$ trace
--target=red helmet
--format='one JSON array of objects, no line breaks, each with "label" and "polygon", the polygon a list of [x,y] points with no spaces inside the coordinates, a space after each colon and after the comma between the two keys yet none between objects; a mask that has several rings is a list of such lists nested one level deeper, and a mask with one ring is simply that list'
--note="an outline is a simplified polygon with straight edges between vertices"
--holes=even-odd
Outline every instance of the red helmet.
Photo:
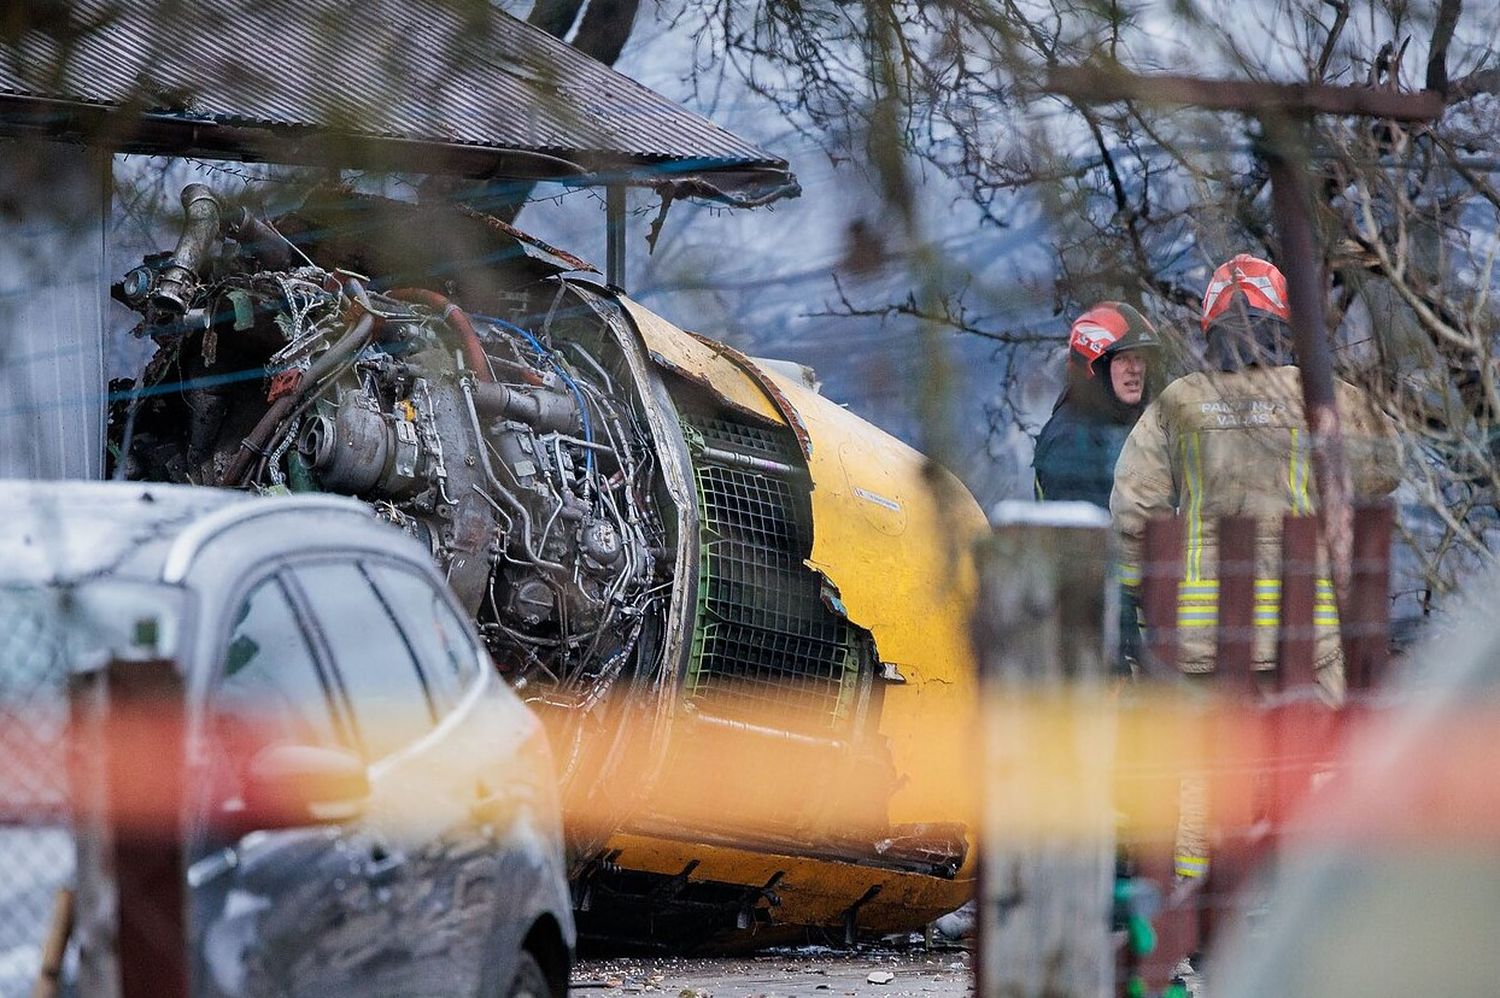
[{"label": "red helmet", "polygon": [[1230,309],[1237,293],[1244,296],[1246,306],[1252,311],[1267,314],[1284,322],[1289,321],[1287,282],[1281,271],[1271,263],[1248,254],[1240,254],[1218,268],[1214,273],[1205,292],[1202,307],[1201,325],[1204,333]]},{"label": "red helmet", "polygon": [[1156,348],[1159,344],[1154,327],[1132,306],[1118,302],[1101,302],[1078,317],[1071,326],[1068,343],[1071,359],[1085,369],[1091,377],[1094,373],[1093,363],[1100,358],[1133,349]]}]

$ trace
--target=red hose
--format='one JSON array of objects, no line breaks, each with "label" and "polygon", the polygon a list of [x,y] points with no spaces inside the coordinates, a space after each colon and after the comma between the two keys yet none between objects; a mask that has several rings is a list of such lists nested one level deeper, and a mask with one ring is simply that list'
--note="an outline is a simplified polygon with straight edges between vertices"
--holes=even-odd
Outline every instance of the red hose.
[{"label": "red hose", "polygon": [[445,322],[459,334],[468,365],[480,382],[493,382],[487,357],[483,349],[476,331],[467,315],[449,299],[439,293],[424,288],[404,288],[385,292],[386,296],[399,300],[421,304],[441,313]]}]

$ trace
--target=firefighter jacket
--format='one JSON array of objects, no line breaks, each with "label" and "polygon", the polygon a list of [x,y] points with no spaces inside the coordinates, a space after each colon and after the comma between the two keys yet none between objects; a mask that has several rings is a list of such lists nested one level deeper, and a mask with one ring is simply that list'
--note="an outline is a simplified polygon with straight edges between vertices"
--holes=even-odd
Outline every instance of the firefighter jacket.
[{"label": "firefighter jacket", "polygon": [[[1170,384],[1147,409],[1128,438],[1118,461],[1110,509],[1121,545],[1122,579],[1128,588],[1139,584],[1143,532],[1148,519],[1179,513],[1185,521],[1184,570],[1177,617],[1181,669],[1192,674],[1212,671],[1216,644],[1218,588],[1217,520],[1226,515],[1253,515],[1259,523],[1255,589],[1256,664],[1263,669],[1274,665],[1280,594],[1280,531],[1285,514],[1313,515],[1317,501],[1297,366],[1248,366],[1232,372],[1195,373]],[[1355,496],[1372,497],[1389,493],[1398,484],[1399,456],[1393,426],[1362,391],[1340,380],[1335,387]],[[1343,683],[1333,586],[1326,569],[1326,552],[1320,552],[1315,610],[1319,679],[1329,696],[1342,698]]]}]

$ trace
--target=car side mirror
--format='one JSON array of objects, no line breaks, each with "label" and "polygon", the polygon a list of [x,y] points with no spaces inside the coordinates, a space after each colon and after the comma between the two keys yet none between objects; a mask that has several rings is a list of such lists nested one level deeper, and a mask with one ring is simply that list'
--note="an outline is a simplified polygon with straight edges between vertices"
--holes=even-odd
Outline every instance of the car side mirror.
[{"label": "car side mirror", "polygon": [[354,753],[339,748],[284,744],[266,747],[252,756],[246,769],[243,790],[244,811],[239,822],[244,828],[263,830],[345,822],[360,815],[371,793],[364,761]]}]

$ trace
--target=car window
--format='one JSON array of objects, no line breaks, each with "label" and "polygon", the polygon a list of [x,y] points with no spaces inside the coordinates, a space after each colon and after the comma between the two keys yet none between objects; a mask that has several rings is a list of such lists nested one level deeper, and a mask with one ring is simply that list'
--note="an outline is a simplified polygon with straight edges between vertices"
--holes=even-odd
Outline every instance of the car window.
[{"label": "car window", "polygon": [[307,638],[280,583],[272,578],[256,586],[238,607],[223,658],[222,668],[209,699],[214,713],[253,725],[256,740],[332,746],[339,741],[328,694]]},{"label": "car window", "polygon": [[298,565],[293,570],[334,659],[364,745],[373,760],[401,749],[426,734],[432,728],[433,719],[426,687],[417,669],[408,644],[363,572],[353,562],[327,562]]},{"label": "car window", "polygon": [[366,565],[418,657],[434,695],[444,710],[451,709],[479,675],[479,654],[468,633],[442,593],[420,574],[386,564],[374,563]]}]

